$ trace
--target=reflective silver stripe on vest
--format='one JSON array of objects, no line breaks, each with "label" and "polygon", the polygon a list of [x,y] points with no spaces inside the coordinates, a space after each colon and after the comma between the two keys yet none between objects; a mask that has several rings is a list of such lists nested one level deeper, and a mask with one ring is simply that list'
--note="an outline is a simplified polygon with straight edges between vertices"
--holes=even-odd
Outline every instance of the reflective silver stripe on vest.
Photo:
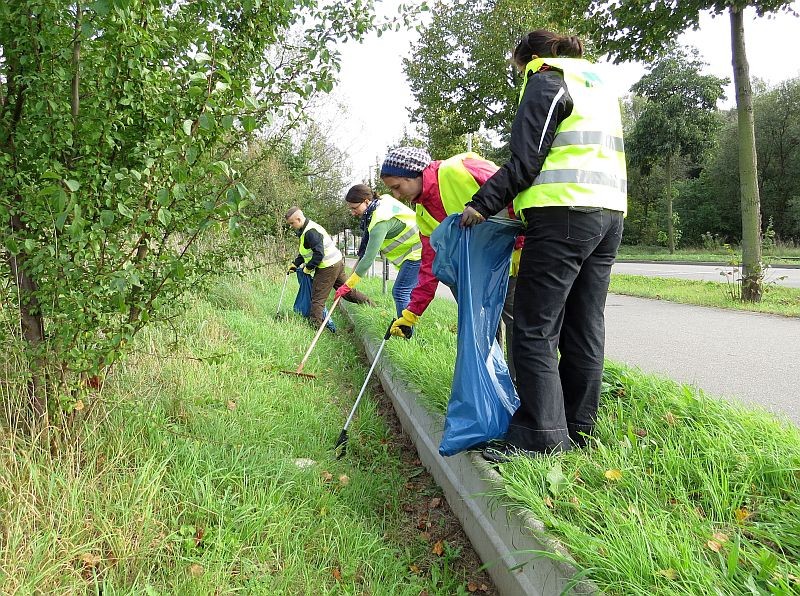
[{"label": "reflective silver stripe on vest", "polygon": [[[402,235],[397,237],[389,244],[380,251],[383,254],[387,254],[401,245],[418,233],[418,229],[417,226],[412,226]],[[414,245],[421,247],[421,243]],[[392,262],[396,264],[393,260]]]},{"label": "reflective silver stripe on vest", "polygon": [[402,255],[396,259],[393,260],[392,263],[399,268],[402,264],[406,257],[412,253],[417,250],[421,250],[422,244],[418,243],[408,250]]},{"label": "reflective silver stripe on vest", "polygon": [[571,169],[542,170],[535,180],[532,186],[555,183],[567,183],[592,184],[610,187],[624,193],[627,191],[627,180],[613,175],[592,171]]},{"label": "reflective silver stripe on vest", "polygon": [[621,137],[612,136],[600,131],[564,131],[556,134],[552,146],[553,147],[572,145],[600,145],[619,152],[624,152],[624,143]]}]

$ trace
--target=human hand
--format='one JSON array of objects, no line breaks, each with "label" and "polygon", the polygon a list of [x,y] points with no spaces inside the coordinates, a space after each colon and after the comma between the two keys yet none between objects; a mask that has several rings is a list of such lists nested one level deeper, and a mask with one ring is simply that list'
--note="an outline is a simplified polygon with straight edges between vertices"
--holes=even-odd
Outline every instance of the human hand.
[{"label": "human hand", "polygon": [[297,270],[297,266],[293,263],[290,263],[290,264],[287,270],[286,274],[289,275],[293,273]]},{"label": "human hand", "polygon": [[466,206],[463,212],[459,224],[461,228],[470,227],[482,223],[487,220],[483,215],[473,208],[469,206]]},{"label": "human hand", "polygon": [[341,298],[350,292],[352,288],[345,283],[338,288],[335,293],[335,298]]},{"label": "human hand", "polygon": [[410,338],[413,327],[419,320],[419,316],[406,309],[403,309],[401,317],[395,320],[391,327],[390,331],[391,335],[408,339]]}]

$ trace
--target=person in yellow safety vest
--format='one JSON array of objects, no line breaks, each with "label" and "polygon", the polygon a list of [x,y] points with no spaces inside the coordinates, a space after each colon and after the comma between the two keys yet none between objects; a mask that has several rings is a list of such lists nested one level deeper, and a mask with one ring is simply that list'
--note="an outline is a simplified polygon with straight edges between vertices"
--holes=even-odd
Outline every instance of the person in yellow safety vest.
[{"label": "person in yellow safety vest", "polygon": [[[326,301],[332,289],[337,289],[345,283],[344,262],[342,254],[336,246],[334,241],[322,226],[305,217],[301,209],[295,206],[286,211],[285,220],[294,230],[299,239],[299,254],[289,266],[287,273],[292,273],[302,266],[307,274],[313,275],[310,313],[309,318],[312,325],[319,327],[324,320],[323,313]],[[359,304],[372,302],[364,294],[354,291],[345,296],[346,300]]]},{"label": "person in yellow safety vest", "polygon": [[627,208],[625,159],[619,100],[593,64],[582,58],[584,44],[575,36],[561,36],[545,30],[535,30],[524,36],[514,51],[513,59],[525,77],[510,142],[511,158],[475,195],[463,211],[461,226],[477,225],[512,202],[526,227],[515,296],[513,349],[520,403],[504,441],[483,451],[485,459],[499,463],[514,455],[527,456],[585,446],[595,426],[602,377],[605,338],[604,309],[611,271],[623,232],[623,218]]},{"label": "person in yellow safety vest", "polygon": [[434,297],[439,282],[431,270],[435,254],[430,244],[430,234],[448,215],[461,212],[478,188],[499,169],[493,162],[484,159],[474,153],[463,153],[441,161],[433,161],[425,150],[414,147],[401,147],[390,150],[381,167],[380,177],[396,199],[408,201],[415,210],[422,246],[422,257],[417,285],[411,292],[410,302],[392,326],[391,333],[396,336],[408,338],[410,334],[404,333],[403,328],[413,328]]},{"label": "person in yellow safety vest", "polygon": [[345,200],[351,213],[359,217],[362,240],[358,253],[359,259],[352,274],[336,292],[337,297],[347,295],[366,273],[371,264],[379,253],[395,266],[398,270],[392,291],[398,317],[402,317],[402,311],[408,305],[412,289],[416,286],[420,264],[422,249],[414,211],[388,195],[379,196],[367,185],[359,184],[350,188],[345,195]]}]

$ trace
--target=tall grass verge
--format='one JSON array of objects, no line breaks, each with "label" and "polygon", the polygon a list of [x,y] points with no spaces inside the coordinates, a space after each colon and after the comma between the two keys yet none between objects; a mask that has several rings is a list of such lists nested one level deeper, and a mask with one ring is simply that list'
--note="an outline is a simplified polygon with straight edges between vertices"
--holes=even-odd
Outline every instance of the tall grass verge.
[{"label": "tall grass verge", "polygon": [[[412,526],[404,509],[411,500],[422,498],[407,487],[423,468],[399,460],[399,448],[369,392],[352,427],[347,458],[336,461],[332,447],[367,370],[342,324],[338,335],[324,334],[305,369],[319,376],[312,380],[283,375],[278,371],[295,367],[315,333],[300,317],[274,320],[279,288],[275,279],[252,273],[244,279],[222,279],[208,295],[196,299],[186,316],[174,321],[174,328],[149,330],[138,337],[133,355],[111,375],[101,392],[90,395],[72,428],[74,436],[50,453],[7,426],[0,428],[0,593],[7,594],[309,594],[464,594],[471,571],[459,566],[461,553],[446,546],[437,554]],[[2,397],[7,404],[15,390],[5,382]]]},{"label": "tall grass verge", "polygon": [[[524,509],[543,522],[549,533],[562,541],[572,555],[571,562],[607,594],[800,594],[800,430],[769,415],[711,398],[700,391],[607,362],[596,434],[587,449],[533,459],[518,458],[500,468],[504,482],[497,495],[511,506]],[[413,340],[387,345],[387,353],[399,377],[412,383],[432,410],[444,413],[451,380],[455,325],[454,305],[435,302],[420,321]],[[357,310],[354,314],[358,331],[378,337],[383,324],[371,312]]]}]

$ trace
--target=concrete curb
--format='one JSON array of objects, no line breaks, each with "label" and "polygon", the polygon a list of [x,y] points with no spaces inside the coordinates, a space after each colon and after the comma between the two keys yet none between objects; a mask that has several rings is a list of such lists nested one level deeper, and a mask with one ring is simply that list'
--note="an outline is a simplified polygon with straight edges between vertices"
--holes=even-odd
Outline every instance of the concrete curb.
[{"label": "concrete curb", "polygon": [[[513,510],[501,504],[496,494],[502,483],[502,477],[476,453],[465,453],[443,459],[438,453],[438,445],[442,436],[443,420],[442,415],[432,414],[419,404],[417,395],[393,379],[398,376],[388,360],[382,360],[375,368],[384,390],[391,399],[404,429],[414,443],[421,461],[442,489],[448,502],[501,594],[505,596],[562,594],[577,572],[573,567],[553,559],[550,555],[569,556],[565,548],[557,541],[547,535],[543,524],[526,511]],[[570,588],[570,593],[589,594],[598,592],[596,586],[587,581],[581,581]],[[368,358],[371,362],[377,353],[379,342],[361,337]],[[352,321],[347,308],[342,308],[343,313]]]}]

